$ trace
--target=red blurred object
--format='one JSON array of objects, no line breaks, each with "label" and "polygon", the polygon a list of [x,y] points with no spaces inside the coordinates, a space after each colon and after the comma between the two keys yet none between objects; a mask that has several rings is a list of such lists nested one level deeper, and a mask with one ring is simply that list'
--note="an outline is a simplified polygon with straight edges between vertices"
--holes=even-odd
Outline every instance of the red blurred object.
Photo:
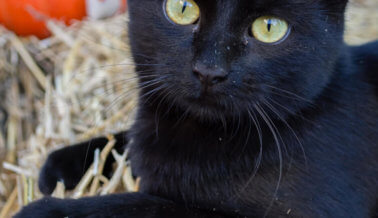
[{"label": "red blurred object", "polygon": [[[51,35],[45,25],[45,20],[48,18],[52,18],[63,21],[68,25],[72,23],[73,20],[81,20],[87,15],[86,8],[86,0],[0,0],[0,24],[3,24],[7,28],[13,31],[20,36],[25,36],[34,35],[40,38],[45,38]],[[125,12],[127,8],[127,0],[121,0],[121,7],[119,12]],[[100,0],[105,1],[107,0]]]},{"label": "red blurred object", "polygon": [[22,36],[35,35],[40,38],[48,37],[50,34],[45,25],[44,20],[47,18],[53,18],[64,21],[66,24],[70,24],[74,20],[80,20],[87,15],[86,14],[85,0],[0,0],[0,22],[2,22],[4,26],[13,31],[17,34]]},{"label": "red blurred object", "polygon": [[[119,11],[124,12],[127,10],[127,0],[122,0],[121,9],[121,10]],[[0,15],[1,17],[1,13]],[[0,21],[1,23],[1,19]]]},{"label": "red blurred object", "polygon": [[0,10],[0,24],[2,24],[2,18],[1,7]]}]

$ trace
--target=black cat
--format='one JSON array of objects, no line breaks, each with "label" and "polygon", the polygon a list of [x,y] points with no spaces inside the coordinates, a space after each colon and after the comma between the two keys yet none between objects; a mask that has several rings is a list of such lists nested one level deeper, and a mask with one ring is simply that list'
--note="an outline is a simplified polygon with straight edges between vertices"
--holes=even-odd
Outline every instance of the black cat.
[{"label": "black cat", "polygon": [[[115,195],[74,200],[42,199],[23,209],[16,217],[205,217],[209,218],[222,217],[375,217],[377,212],[378,176],[378,42],[358,47],[349,47],[343,43],[344,15],[347,0],[129,0],[130,20],[129,29],[132,51],[140,81],[140,103],[136,123],[126,136],[134,140],[130,147],[131,164],[142,181],[140,193]],[[39,186],[42,192],[50,195],[58,179],[63,179],[71,189],[80,178],[88,143],[51,153],[41,173]],[[103,144],[103,139],[93,140],[89,152]],[[117,147],[120,151],[127,142],[120,133]]]}]

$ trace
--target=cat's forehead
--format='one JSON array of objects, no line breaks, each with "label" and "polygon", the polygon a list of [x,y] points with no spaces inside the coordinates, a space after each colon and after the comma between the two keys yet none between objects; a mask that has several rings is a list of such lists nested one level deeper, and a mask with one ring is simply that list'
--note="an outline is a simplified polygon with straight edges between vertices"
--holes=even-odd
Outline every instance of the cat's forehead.
[{"label": "cat's forehead", "polygon": [[292,13],[298,15],[302,13],[314,13],[318,9],[324,11],[326,5],[325,0],[194,0],[200,6],[203,11],[208,12],[219,12],[216,14],[223,16],[223,13],[230,13],[234,12],[233,15],[237,14],[241,16],[252,13],[268,13],[272,12],[277,13]]},{"label": "cat's forehead", "polygon": [[323,13],[327,10],[322,2],[326,0],[194,0],[199,6],[201,10],[203,18],[205,18],[203,24],[207,23],[208,20],[211,24],[215,20],[219,23],[235,25],[245,22],[249,22],[259,16],[270,15],[281,17],[293,21],[297,21],[297,18],[303,17],[308,19],[310,17],[318,14]]},{"label": "cat's forehead", "polygon": [[[236,10],[241,16],[243,12],[251,13],[256,12],[267,12],[277,10],[285,10],[289,12],[292,12],[298,15],[302,13],[307,13],[309,12],[316,13],[316,11],[327,12],[327,11],[333,13],[338,12],[336,14],[343,13],[348,0],[190,0],[197,3],[200,7],[201,11],[208,12],[231,13]],[[132,6],[141,7],[143,11],[143,9],[148,10],[155,12],[157,8],[161,7],[158,5],[163,5],[168,0],[129,0],[130,9],[132,10],[135,8]]]},{"label": "cat's forehead", "polygon": [[231,8],[235,7],[244,6],[247,8],[258,8],[262,7],[267,8],[283,7],[292,6],[306,4],[318,4],[323,0],[195,0],[195,2],[201,5],[207,5],[215,7],[219,6],[225,8],[223,9],[227,9],[225,7]]},{"label": "cat's forehead", "polygon": [[[279,17],[293,23],[298,22],[305,22],[316,19],[322,19],[331,20],[338,24],[342,23],[343,16],[348,0],[265,0],[190,0],[195,2],[199,6],[201,17],[201,24],[205,25],[209,23],[212,24],[219,23],[223,25],[234,26],[250,22],[260,16],[265,16],[269,15]],[[135,16],[158,17],[162,17],[167,0],[128,0],[131,17]],[[328,17],[332,17],[336,19],[328,19]]]}]

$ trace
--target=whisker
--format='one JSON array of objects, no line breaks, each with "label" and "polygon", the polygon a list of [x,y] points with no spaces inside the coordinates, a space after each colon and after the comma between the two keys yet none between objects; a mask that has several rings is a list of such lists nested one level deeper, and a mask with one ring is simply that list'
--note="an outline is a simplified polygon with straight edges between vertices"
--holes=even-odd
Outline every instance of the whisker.
[{"label": "whisker", "polygon": [[262,158],[263,149],[262,144],[262,135],[260,126],[255,118],[255,115],[252,115],[253,111],[252,111],[248,108],[247,110],[250,118],[250,122],[252,120],[258,133],[259,137],[259,153],[257,158],[255,161],[255,165],[252,174],[248,179],[245,184],[240,191],[243,192],[249,185],[253,180],[257,174],[259,168],[261,164]]},{"label": "whisker", "polygon": [[264,86],[266,86],[272,89],[274,89],[279,91],[290,95],[297,98],[307,102],[311,104],[313,104],[313,102],[312,101],[301,96],[297,94],[287,90],[283,89],[270,85],[264,84]]},{"label": "whisker", "polygon": [[183,119],[184,121],[185,119],[189,113],[189,110],[187,109],[186,108],[182,115],[175,123],[173,126],[173,129],[177,128],[177,127]]},{"label": "whisker", "polygon": [[[145,83],[141,83],[139,88],[136,88],[120,94],[120,96],[119,96],[107,107],[106,111],[107,111],[113,107],[119,99],[121,99],[130,96],[130,94],[136,94],[134,93],[140,91],[140,89],[144,89],[155,85],[160,83],[162,79],[166,78],[164,77],[160,77],[162,78],[157,78],[154,80],[149,81]],[[168,77],[167,75],[166,77]],[[131,92],[132,91],[134,92]]]},{"label": "whisker", "polygon": [[[158,138],[159,126],[159,118],[158,114],[160,114],[160,107],[161,105],[169,95],[170,95],[171,91],[169,92],[162,92],[163,96],[160,100],[159,104],[158,102],[157,108],[155,114],[155,133],[157,138]],[[169,90],[173,89],[173,86],[171,85],[167,87],[167,90]]]},{"label": "whisker", "polygon": [[[155,78],[155,79],[144,82],[138,83],[137,82],[135,87],[127,86],[126,86],[119,88],[118,87],[118,92],[121,92],[121,94],[124,94],[125,89],[126,91],[139,90],[140,88],[144,88],[144,86],[145,86],[165,78],[166,76],[159,78]],[[95,93],[99,96],[105,96],[109,94],[108,92],[109,92],[115,87],[111,87],[111,88],[106,89],[101,92],[99,92]]]},{"label": "whisker", "polygon": [[298,136],[294,130],[285,119],[283,119],[281,115],[277,112],[273,105],[271,105],[268,101],[264,101],[264,103],[273,113],[277,115],[280,120],[284,123],[293,134],[301,148],[306,165],[307,165],[307,159],[304,147],[301,141]]},{"label": "whisker", "polygon": [[[112,77],[112,80],[117,80],[113,82],[111,80],[110,84],[116,84],[119,82],[126,81],[139,78],[142,77],[146,77],[150,76],[149,74],[145,75],[142,75],[150,72],[154,72],[151,70],[147,70],[143,71],[138,71],[131,73],[122,74],[122,78]],[[97,78],[104,79],[103,83],[104,82],[109,82],[109,80],[106,80],[105,79],[109,76],[105,75],[107,74],[99,75],[97,74],[90,77],[92,78]],[[80,73],[76,73],[78,74],[73,74],[66,82],[70,83],[78,77],[79,77],[83,74]],[[134,75],[131,77],[127,76],[130,74]],[[135,74],[139,74],[140,75],[135,75]],[[93,87],[96,88],[96,87],[97,86]],[[98,87],[100,87],[99,85]]]},{"label": "whisker", "polygon": [[260,104],[257,104],[253,106],[260,115],[265,122],[272,133],[273,136],[275,141],[278,153],[279,159],[279,175],[275,191],[271,202],[264,215],[264,218],[268,215],[269,212],[272,207],[275,200],[277,196],[279,188],[281,183],[283,170],[283,158],[279,140],[276,132],[268,116],[259,105]]},{"label": "whisker", "polygon": [[270,101],[275,104],[287,111],[290,115],[297,115],[296,113],[292,111],[288,108],[284,106],[276,101],[269,97],[265,97]]},{"label": "whisker", "polygon": [[267,97],[267,98],[271,103],[276,105],[282,108],[288,112],[291,116],[295,116],[300,118],[301,119],[310,123],[314,124],[314,122],[305,117],[299,113],[294,112],[292,111],[288,108],[279,103],[271,98]]},{"label": "whisker", "polygon": [[[154,75],[146,75],[144,76],[136,76],[129,78],[120,79],[115,81],[104,81],[105,84],[94,86],[93,85],[92,90],[101,89],[103,89],[102,92],[96,92],[96,94],[100,94],[108,92],[112,90],[117,89],[117,86],[127,84],[125,83],[137,82],[141,79],[145,79],[157,77]],[[105,87],[105,86],[111,86],[106,88]],[[124,87],[126,88],[130,87],[128,86]],[[135,83],[136,85],[138,84],[136,83]],[[128,83],[127,85],[129,85]]]}]

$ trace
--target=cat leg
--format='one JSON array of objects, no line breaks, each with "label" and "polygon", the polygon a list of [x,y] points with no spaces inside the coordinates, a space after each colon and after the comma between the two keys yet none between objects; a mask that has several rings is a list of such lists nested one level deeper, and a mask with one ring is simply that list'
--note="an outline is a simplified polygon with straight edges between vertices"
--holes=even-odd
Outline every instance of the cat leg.
[{"label": "cat leg", "polygon": [[59,217],[80,218],[110,217],[115,218],[142,218],[146,217],[151,218],[214,218],[237,217],[214,211],[215,209],[208,210],[192,209],[185,206],[176,204],[170,201],[149,195],[138,193],[134,193],[132,194],[123,194],[86,198],[75,200],[64,200],[52,198],[45,198],[33,203],[22,209],[23,210],[14,217],[17,218],[32,218],[36,217],[41,218]]},{"label": "cat leg", "polygon": [[[39,177],[39,188],[42,193],[49,196],[53,191],[58,181],[63,181],[67,190],[71,190],[76,186],[93,161],[94,155],[94,151],[98,149],[102,150],[109,140],[104,137],[102,138],[96,138],[86,142],[71,146],[55,151],[50,154],[41,170]],[[115,135],[116,143],[114,147],[118,152],[122,153],[128,141],[126,138],[126,133],[124,132]],[[110,154],[104,168],[104,175],[110,175],[111,170],[114,159]]]}]

